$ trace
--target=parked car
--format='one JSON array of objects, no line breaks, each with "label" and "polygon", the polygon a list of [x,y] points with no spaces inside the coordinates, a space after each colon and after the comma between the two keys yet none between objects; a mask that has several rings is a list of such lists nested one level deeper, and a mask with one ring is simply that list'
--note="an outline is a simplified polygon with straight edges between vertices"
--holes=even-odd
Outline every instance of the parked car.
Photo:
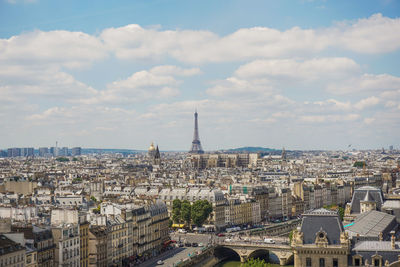
[{"label": "parked car", "polygon": [[263,240],[265,241],[264,242],[268,244],[275,244],[275,241],[271,239],[267,238]]},{"label": "parked car", "polygon": [[188,242],[186,243],[185,244],[186,247],[191,247],[193,245],[189,242]]},{"label": "parked car", "polygon": [[157,260],[157,265],[163,265],[165,263],[161,260],[159,260],[158,262]]},{"label": "parked car", "polygon": [[192,243],[192,247],[198,247],[198,243],[194,242]]},{"label": "parked car", "polygon": [[184,229],[178,229],[178,233],[182,233],[185,234],[188,232]]},{"label": "parked car", "polygon": [[179,243],[179,247],[184,247],[184,244],[183,243]]},{"label": "parked car", "polygon": [[231,242],[232,240],[233,239],[227,238],[223,241],[227,242]]},{"label": "parked car", "polygon": [[224,237],[226,235],[222,233],[220,233],[216,235],[219,237]]},{"label": "parked car", "polygon": [[198,245],[199,247],[203,247],[205,245],[203,243],[199,243]]}]

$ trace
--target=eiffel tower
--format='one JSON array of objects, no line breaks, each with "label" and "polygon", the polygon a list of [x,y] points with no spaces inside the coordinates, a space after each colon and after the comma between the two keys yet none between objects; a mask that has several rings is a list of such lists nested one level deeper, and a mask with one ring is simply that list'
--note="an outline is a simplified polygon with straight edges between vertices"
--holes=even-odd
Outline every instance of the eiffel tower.
[{"label": "eiffel tower", "polygon": [[201,143],[199,138],[198,123],[198,116],[197,109],[194,114],[195,121],[194,128],[194,134],[191,149],[189,152],[189,153],[196,154],[203,154],[204,152],[202,148]]}]

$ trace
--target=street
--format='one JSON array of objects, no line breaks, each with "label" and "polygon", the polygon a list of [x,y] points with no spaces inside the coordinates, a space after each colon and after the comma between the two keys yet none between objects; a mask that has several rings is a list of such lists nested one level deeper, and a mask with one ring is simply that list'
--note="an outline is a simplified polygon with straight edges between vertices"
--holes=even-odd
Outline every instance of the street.
[{"label": "street", "polygon": [[[162,259],[164,262],[163,266],[171,267],[178,262],[185,259],[185,258],[189,258],[189,254],[197,253],[197,251],[201,251],[202,247],[178,247],[180,248],[175,248],[153,258],[139,265],[139,266],[144,267],[150,267],[157,266],[157,262]],[[195,234],[189,233],[185,234],[171,233],[171,240],[176,240],[179,244],[179,239],[183,243],[189,242],[190,243],[203,243],[205,247],[210,239],[210,235],[206,234]]]}]

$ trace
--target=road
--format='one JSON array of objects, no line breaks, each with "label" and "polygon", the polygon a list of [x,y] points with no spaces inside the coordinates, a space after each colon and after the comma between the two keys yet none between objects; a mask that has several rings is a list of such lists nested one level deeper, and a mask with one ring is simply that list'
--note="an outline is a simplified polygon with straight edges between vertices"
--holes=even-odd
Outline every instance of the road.
[{"label": "road", "polygon": [[[172,267],[176,263],[189,257],[189,254],[197,253],[197,251],[201,251],[202,247],[178,247],[180,248],[175,248],[153,258],[139,265],[139,266],[144,267],[150,267],[157,266],[157,262],[160,260],[164,261],[164,264],[162,266]],[[199,243],[203,243],[205,247],[210,239],[210,235],[202,234],[194,234],[190,233],[186,234],[182,234],[172,233],[171,236],[171,240],[176,240],[178,243],[180,239],[184,243],[188,242],[192,243],[194,242]]]}]

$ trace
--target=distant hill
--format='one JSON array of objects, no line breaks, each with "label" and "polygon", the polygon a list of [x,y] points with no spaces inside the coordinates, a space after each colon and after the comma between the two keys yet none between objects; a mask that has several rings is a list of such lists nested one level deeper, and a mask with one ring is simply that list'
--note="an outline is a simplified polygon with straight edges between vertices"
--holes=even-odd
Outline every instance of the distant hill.
[{"label": "distant hill", "polygon": [[240,147],[242,148],[237,148],[225,150],[225,151],[234,152],[269,152],[280,151],[280,150],[268,148],[260,147]]},{"label": "distant hill", "polygon": [[140,153],[144,151],[140,150],[136,150],[124,149],[110,149],[92,148],[82,148],[82,154],[90,154],[94,153],[98,154],[111,153],[132,154]]}]

